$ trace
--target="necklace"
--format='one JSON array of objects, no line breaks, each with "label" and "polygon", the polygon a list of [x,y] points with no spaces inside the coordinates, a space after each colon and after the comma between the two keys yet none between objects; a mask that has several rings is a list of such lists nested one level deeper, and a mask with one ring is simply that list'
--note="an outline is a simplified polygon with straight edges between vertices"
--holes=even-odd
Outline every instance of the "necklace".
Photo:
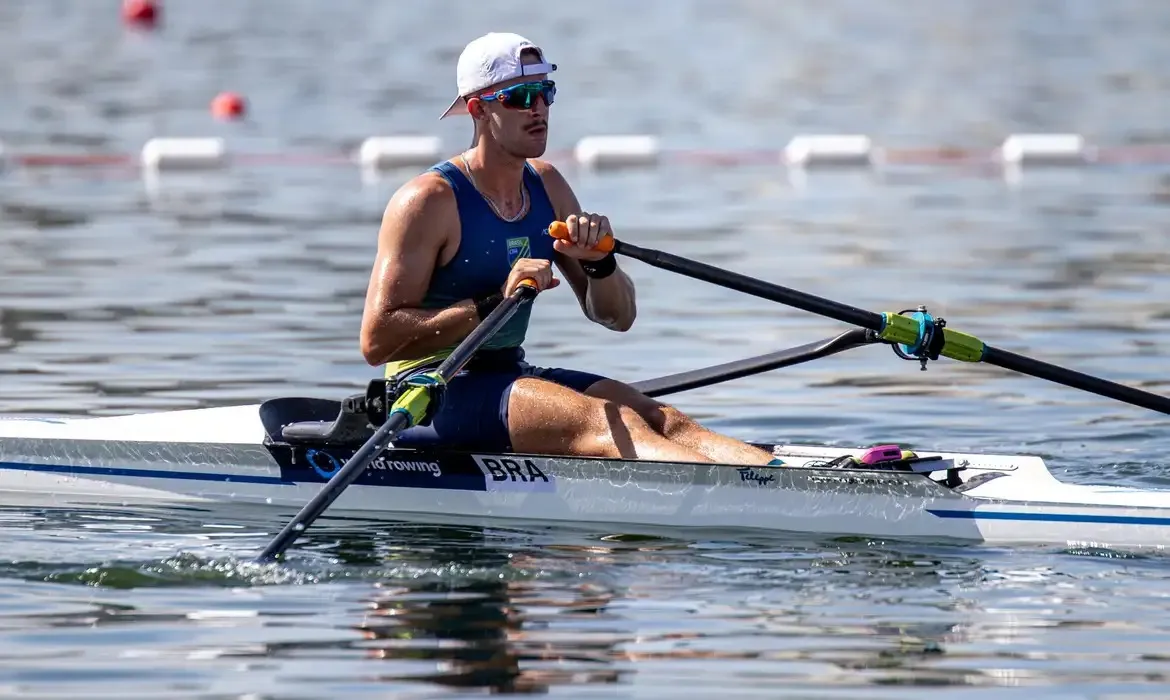
[{"label": "necklace", "polygon": [[473,186],[497,216],[504,221],[508,223],[514,223],[523,217],[527,212],[529,202],[527,190],[522,181],[519,188],[521,200],[521,204],[517,213],[510,217],[504,215],[493,200],[486,195],[478,186],[472,174],[465,152],[460,154],[460,157],[466,170],[468,178]]}]

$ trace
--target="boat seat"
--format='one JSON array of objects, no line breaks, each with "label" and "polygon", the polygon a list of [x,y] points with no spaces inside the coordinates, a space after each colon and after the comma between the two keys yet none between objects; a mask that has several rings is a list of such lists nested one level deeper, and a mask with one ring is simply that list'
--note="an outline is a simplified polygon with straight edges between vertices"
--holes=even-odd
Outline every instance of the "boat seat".
[{"label": "boat seat", "polygon": [[345,406],[365,397],[360,394],[342,401],[343,408],[338,413],[334,420],[298,421],[282,426],[281,437],[290,443],[306,443],[336,445],[360,445],[372,437],[374,431],[365,412],[346,410]]},{"label": "boat seat", "polygon": [[373,380],[364,394],[354,394],[339,402],[319,399],[295,398],[274,399],[262,405],[261,412],[266,431],[271,439],[291,443],[358,447],[370,439],[378,426],[385,420],[385,380]]}]

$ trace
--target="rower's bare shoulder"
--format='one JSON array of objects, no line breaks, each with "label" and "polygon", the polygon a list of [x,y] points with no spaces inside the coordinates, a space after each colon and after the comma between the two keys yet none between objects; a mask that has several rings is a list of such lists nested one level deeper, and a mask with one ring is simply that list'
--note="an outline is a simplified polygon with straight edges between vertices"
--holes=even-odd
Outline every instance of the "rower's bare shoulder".
[{"label": "rower's bare shoulder", "polygon": [[399,187],[389,199],[383,215],[383,223],[421,223],[434,224],[458,210],[454,193],[447,181],[439,173],[427,172],[414,177]]},{"label": "rower's bare shoulder", "polygon": [[567,179],[553,164],[545,160],[532,158],[527,161],[541,178],[548,194],[558,212],[562,217],[570,213],[576,213],[580,208],[575,194]]},{"label": "rower's bare shoulder", "polygon": [[551,185],[561,187],[569,187],[568,182],[561,172],[550,162],[542,159],[531,158],[527,161],[541,178],[545,181],[546,185]]}]

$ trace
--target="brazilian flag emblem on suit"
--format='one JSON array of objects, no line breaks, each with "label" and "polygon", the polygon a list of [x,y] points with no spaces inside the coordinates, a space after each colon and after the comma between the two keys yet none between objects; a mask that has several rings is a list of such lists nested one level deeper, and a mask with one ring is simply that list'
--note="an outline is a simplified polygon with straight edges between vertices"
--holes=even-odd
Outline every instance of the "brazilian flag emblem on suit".
[{"label": "brazilian flag emblem on suit", "polygon": [[509,265],[513,267],[518,259],[530,257],[531,253],[531,248],[529,238],[525,237],[515,237],[507,239],[507,252]]}]

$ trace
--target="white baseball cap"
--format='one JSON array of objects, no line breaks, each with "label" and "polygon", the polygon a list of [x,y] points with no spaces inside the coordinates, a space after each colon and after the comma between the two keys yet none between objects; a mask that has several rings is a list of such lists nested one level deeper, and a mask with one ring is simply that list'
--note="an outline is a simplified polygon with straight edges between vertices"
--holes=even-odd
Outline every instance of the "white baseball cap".
[{"label": "white baseball cap", "polygon": [[[459,113],[466,104],[465,96],[501,82],[528,75],[550,73],[556,70],[556,65],[548,63],[542,50],[527,39],[514,33],[501,33],[491,32],[469,42],[460,55],[457,66],[457,85],[458,95],[440,119]],[[525,50],[533,50],[540,56],[540,63],[523,64],[520,53]]]}]

